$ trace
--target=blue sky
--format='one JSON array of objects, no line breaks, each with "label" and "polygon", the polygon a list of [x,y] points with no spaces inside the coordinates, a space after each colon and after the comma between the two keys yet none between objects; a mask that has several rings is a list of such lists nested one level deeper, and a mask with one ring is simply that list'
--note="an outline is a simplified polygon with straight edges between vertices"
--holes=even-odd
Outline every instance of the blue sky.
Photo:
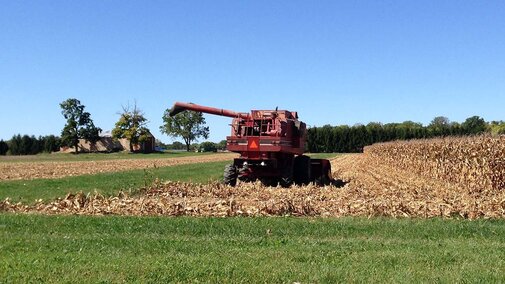
[{"label": "blue sky", "polygon": [[[8,139],[17,133],[38,135],[59,134],[65,123],[58,104],[68,98],[78,98],[92,115],[96,125],[106,130],[112,129],[122,105],[135,102],[145,112],[155,136],[165,142],[173,141],[158,131],[163,111],[177,101],[186,101],[241,111],[278,108],[298,111],[307,124],[314,126],[379,122],[399,122],[411,120],[427,124],[434,116],[443,115],[454,121],[461,121],[474,114],[489,120],[504,120],[505,90],[505,1],[198,1],[0,1],[0,139]],[[229,132],[230,119],[206,115],[211,131],[210,141],[221,141]]]}]

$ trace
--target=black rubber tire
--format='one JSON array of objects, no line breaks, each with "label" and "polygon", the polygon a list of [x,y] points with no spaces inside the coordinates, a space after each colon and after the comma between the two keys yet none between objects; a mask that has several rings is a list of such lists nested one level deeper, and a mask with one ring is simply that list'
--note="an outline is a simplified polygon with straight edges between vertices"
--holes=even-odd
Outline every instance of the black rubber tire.
[{"label": "black rubber tire", "polygon": [[236,167],[232,164],[228,164],[230,165],[225,166],[223,179],[224,183],[225,184],[233,187],[236,186],[238,174]]},{"label": "black rubber tire", "polygon": [[293,172],[294,164],[293,159],[291,159],[286,161],[281,171],[281,176],[279,180],[279,184],[284,188],[288,188],[292,186],[293,182]]},{"label": "black rubber tire", "polygon": [[308,185],[311,181],[311,161],[310,157],[304,155],[300,155],[295,158],[294,163],[294,180],[295,184],[300,185]]},{"label": "black rubber tire", "polygon": [[278,182],[276,178],[268,177],[263,177],[265,178],[261,178],[260,180],[263,186],[268,187],[274,187],[278,185]]},{"label": "black rubber tire", "polygon": [[331,173],[331,165],[330,165],[323,167],[323,175],[316,179],[315,183],[319,186],[325,186],[330,185],[332,181],[330,177]]},{"label": "black rubber tire", "polygon": [[248,167],[240,167],[242,168],[238,168],[237,171],[238,180],[240,180],[242,182],[251,182],[255,181],[251,179],[247,174],[249,170]]}]

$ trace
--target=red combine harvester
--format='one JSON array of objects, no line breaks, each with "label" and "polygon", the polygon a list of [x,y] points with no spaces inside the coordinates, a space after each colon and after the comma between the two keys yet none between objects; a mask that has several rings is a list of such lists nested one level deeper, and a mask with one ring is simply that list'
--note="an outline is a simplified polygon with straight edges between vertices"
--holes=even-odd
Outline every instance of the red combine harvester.
[{"label": "red combine harvester", "polygon": [[170,116],[174,116],[181,112],[188,110],[233,118],[231,126],[231,136],[227,137],[227,150],[241,154],[239,158],[234,159],[234,163],[226,166],[224,173],[224,182],[229,185],[235,186],[238,179],[242,181],[253,181],[260,180],[264,185],[275,186],[279,184],[284,187],[289,187],[294,183],[300,185],[315,183],[319,185],[327,185],[332,182],[331,173],[331,166],[329,160],[323,159],[312,159],[304,154],[307,131],[306,124],[298,120],[297,112],[282,110],[253,110],[249,113],[239,113],[232,111],[202,106],[190,103],[184,103],[176,102],[170,112]]}]

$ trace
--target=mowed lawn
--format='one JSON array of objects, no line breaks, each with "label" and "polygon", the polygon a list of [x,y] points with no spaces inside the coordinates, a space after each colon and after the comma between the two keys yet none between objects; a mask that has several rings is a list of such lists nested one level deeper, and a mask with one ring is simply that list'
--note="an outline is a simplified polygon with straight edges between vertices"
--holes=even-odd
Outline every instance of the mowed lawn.
[{"label": "mowed lawn", "polygon": [[301,218],[200,218],[47,216],[0,214],[0,279],[4,282],[26,283],[31,282],[85,282],[89,283],[138,282],[164,283],[170,282],[253,283],[316,283],[361,282],[444,283],[467,282],[495,283],[505,281],[505,225],[504,221],[424,220],[409,219],[357,218],[327,219]]}]

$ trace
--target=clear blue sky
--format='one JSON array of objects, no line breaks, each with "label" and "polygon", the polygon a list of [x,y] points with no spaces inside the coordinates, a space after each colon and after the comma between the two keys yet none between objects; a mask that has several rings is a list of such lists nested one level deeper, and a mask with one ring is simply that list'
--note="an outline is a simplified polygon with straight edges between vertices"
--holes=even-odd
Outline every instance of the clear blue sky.
[{"label": "clear blue sky", "polygon": [[[461,121],[474,114],[489,120],[505,120],[505,1],[234,1],[20,1],[0,0],[0,138],[7,139],[18,133],[40,135],[59,134],[65,123],[58,104],[68,98],[78,98],[92,115],[96,125],[106,130],[112,129],[121,107],[136,100],[139,107],[144,110],[154,134],[164,142],[171,142],[168,137],[159,133],[163,111],[177,101],[185,101],[242,111],[279,108],[299,111],[302,120],[314,126],[379,122],[399,122],[411,120],[427,124],[434,116],[443,115],[454,121]],[[228,134],[230,119],[206,115],[211,131],[210,141],[220,141]]]}]

